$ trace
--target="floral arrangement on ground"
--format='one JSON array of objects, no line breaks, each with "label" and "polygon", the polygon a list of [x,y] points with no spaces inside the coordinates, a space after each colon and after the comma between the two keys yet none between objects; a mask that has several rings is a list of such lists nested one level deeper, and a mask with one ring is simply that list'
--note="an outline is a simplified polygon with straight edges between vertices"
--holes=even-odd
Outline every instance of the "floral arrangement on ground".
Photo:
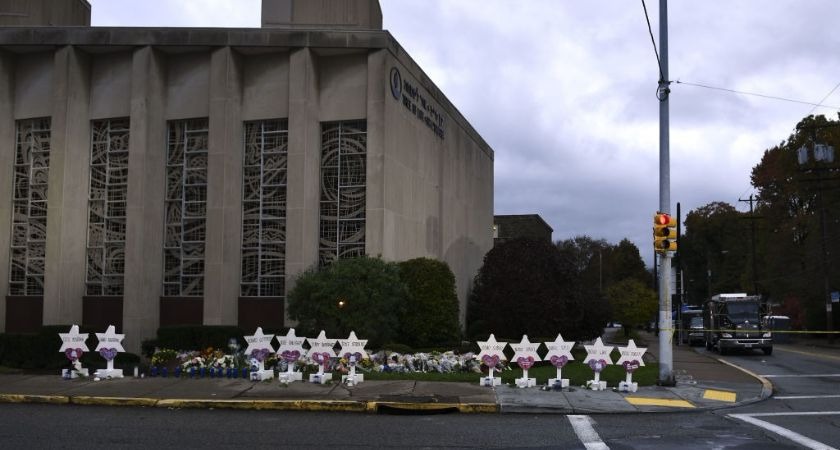
[{"label": "floral arrangement on ground", "polygon": [[[229,352],[213,348],[208,348],[200,351],[178,351],[170,349],[156,349],[151,359],[151,374],[183,376],[236,376],[246,377],[248,372],[259,369],[258,361],[251,356],[264,356],[263,368],[284,372],[293,364],[293,370],[311,374],[323,367],[324,372],[349,373],[351,366],[349,355],[331,357],[322,364],[305,355],[298,355],[296,359],[288,361],[280,354],[269,352],[258,355],[248,355],[232,347]],[[372,353],[355,363],[356,371],[365,374],[365,379],[402,379],[471,382],[488,373],[488,367],[472,352],[459,354],[453,351],[435,352],[401,353],[387,350]],[[584,359],[582,354],[562,368],[563,378],[570,378],[572,385],[583,385],[594,376],[589,366],[580,362]],[[658,368],[656,363],[649,362],[634,373],[634,380],[641,385],[655,385]],[[496,375],[508,383],[522,376],[522,370],[515,364],[501,360],[496,367]],[[529,372],[529,376],[542,380],[555,377],[556,369],[548,362],[541,362],[534,365]],[[626,377],[622,366],[608,365],[601,374],[602,381],[608,381],[610,385],[616,385]]]},{"label": "floral arrangement on ground", "polygon": [[[395,374],[408,373],[480,373],[487,370],[473,352],[458,354],[453,351],[406,354],[384,350],[370,354],[356,363],[356,370],[369,373],[391,373]],[[170,349],[156,349],[151,359],[151,367],[156,368],[164,368],[186,374],[192,370],[245,369],[255,369],[258,364],[257,359],[240,352],[229,353],[211,347],[200,351],[178,351]],[[281,372],[288,370],[288,364],[294,364],[293,370],[312,373],[317,372],[322,365],[310,357],[302,355],[293,361],[288,361],[278,354],[268,353],[263,360],[264,369],[274,369]],[[350,354],[331,358],[323,364],[325,372],[349,373],[350,367]],[[507,363],[502,360],[496,370],[510,369]]]}]

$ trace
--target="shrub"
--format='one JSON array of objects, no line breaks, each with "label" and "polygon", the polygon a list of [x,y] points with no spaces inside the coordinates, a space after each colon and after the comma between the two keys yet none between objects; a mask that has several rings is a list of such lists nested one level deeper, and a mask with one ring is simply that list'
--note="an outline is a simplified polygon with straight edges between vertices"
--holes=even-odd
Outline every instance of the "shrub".
[{"label": "shrub", "polygon": [[428,258],[417,258],[399,263],[400,277],[408,289],[408,298],[405,311],[400,319],[401,327],[401,342],[414,347],[429,347],[457,343],[460,336],[459,308],[454,275],[446,263]]},{"label": "shrub", "polygon": [[358,336],[369,340],[368,347],[374,347],[393,340],[399,329],[399,319],[402,315],[408,295],[405,284],[400,280],[398,265],[375,258],[365,256],[337,261],[322,270],[310,269],[299,276],[292,291],[288,294],[288,310],[290,318],[298,321],[298,335],[314,335],[323,329],[329,337],[344,337],[354,330]]},{"label": "shrub", "polygon": [[245,344],[243,336],[254,332],[250,329],[247,333],[238,326],[212,325],[185,325],[179,326],[160,327],[157,331],[157,337],[153,342],[155,347],[183,350],[199,350],[211,347],[219,349],[226,349],[231,338],[236,339],[243,349]]},{"label": "shrub", "polygon": [[502,243],[490,250],[485,257],[484,263],[476,277],[468,311],[470,337],[485,339],[490,332],[498,336],[555,336],[559,332],[568,340],[579,340],[592,338],[592,330],[603,328],[603,323],[592,325],[593,316],[586,314],[587,305],[582,295],[573,262],[549,242],[521,238]]}]

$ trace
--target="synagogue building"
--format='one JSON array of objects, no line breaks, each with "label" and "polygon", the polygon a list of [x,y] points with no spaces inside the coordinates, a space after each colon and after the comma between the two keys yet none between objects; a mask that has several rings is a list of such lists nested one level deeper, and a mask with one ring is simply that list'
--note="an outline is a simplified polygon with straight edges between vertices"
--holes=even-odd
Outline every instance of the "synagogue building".
[{"label": "synagogue building", "polygon": [[33,332],[43,325],[75,323],[105,329],[110,323],[126,334],[125,349],[138,353],[141,340],[154,337],[158,326],[189,324],[289,327],[284,301],[297,275],[309,268],[360,255],[380,256],[391,262],[426,256],[446,262],[455,274],[463,322],[470,285],[493,241],[493,150],[383,26],[378,0],[262,0],[261,29],[90,27],[91,4],[84,0],[0,0],[0,303],[0,332]]}]

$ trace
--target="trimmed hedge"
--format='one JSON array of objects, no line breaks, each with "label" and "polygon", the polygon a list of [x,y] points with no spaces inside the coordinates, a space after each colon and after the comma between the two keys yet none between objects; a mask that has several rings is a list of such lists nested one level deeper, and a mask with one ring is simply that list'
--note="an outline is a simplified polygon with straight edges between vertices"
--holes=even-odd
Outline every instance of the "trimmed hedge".
[{"label": "trimmed hedge", "polygon": [[[58,333],[67,333],[71,325],[42,326],[37,334],[18,334],[4,333],[0,334],[0,365],[13,368],[40,370],[57,370],[68,367],[69,362],[65,355],[60,350],[62,343]],[[80,333],[91,333],[85,343],[90,350],[83,355],[81,359],[83,366],[91,368],[105,368],[105,360],[94,350],[98,342],[95,333],[103,331],[81,326]],[[140,359],[137,355],[129,353],[119,353],[115,360],[115,367],[126,369],[130,368],[139,363]]]},{"label": "trimmed hedge", "polygon": [[[187,326],[180,326],[160,327],[157,332],[157,338],[153,341],[152,352],[155,347],[177,350],[202,350],[210,347],[227,350],[230,339],[235,338],[241,348],[245,348],[244,336],[252,334],[255,330],[244,330],[238,326],[214,325],[189,325]],[[281,330],[264,329],[265,334],[278,334],[273,331],[281,332]],[[144,354],[149,344],[144,343]]]}]

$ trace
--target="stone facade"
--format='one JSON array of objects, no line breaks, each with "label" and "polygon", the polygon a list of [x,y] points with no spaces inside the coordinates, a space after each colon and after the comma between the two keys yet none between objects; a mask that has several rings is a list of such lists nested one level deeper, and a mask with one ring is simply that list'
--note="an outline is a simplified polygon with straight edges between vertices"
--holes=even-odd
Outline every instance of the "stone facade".
[{"label": "stone facade", "polygon": [[[284,299],[296,275],[317,263],[325,241],[395,262],[421,256],[445,260],[455,273],[463,320],[470,283],[492,243],[493,151],[387,31],[321,27],[317,29],[218,29],[70,27],[0,28],[0,269],[0,325],[7,331],[28,331],[42,324],[116,325],[126,336],[126,349],[133,352],[163,324],[226,324],[284,326]],[[33,196],[38,183],[16,154],[33,155],[24,122],[48,117],[50,129],[39,143],[50,156],[45,200]],[[47,208],[44,244],[14,231],[37,228],[39,206]],[[330,167],[337,167],[335,212],[324,198]],[[321,159],[335,151],[346,156],[336,166],[325,166]],[[19,289],[31,282],[32,292]]]}]

